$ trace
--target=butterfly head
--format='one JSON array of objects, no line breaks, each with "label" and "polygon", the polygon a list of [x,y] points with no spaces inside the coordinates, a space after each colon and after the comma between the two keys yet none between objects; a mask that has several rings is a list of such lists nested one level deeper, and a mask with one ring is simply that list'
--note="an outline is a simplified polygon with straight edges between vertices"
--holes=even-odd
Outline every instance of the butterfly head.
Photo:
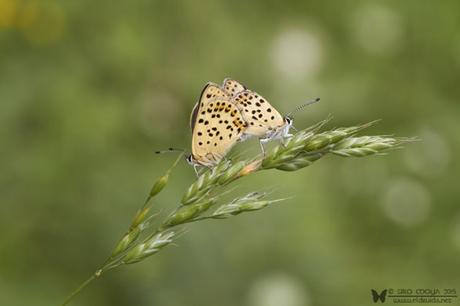
[{"label": "butterfly head", "polygon": [[187,154],[189,155],[185,155],[186,162],[190,165],[192,165],[192,166],[196,164],[197,163],[195,159],[194,159],[192,154]]},{"label": "butterfly head", "polygon": [[287,115],[284,117],[284,121],[286,125],[290,127],[291,126],[292,126],[294,120],[292,116],[291,115]]}]

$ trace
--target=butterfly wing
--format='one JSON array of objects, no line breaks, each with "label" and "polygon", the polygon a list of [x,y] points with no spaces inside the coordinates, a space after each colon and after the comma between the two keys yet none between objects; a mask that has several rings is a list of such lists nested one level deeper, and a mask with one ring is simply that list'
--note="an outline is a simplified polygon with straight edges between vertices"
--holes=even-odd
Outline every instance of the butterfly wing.
[{"label": "butterfly wing", "polygon": [[247,89],[246,87],[237,81],[229,78],[226,78],[223,83],[223,88],[229,95],[234,96],[238,94],[238,93]]},{"label": "butterfly wing", "polygon": [[198,109],[192,135],[192,153],[195,160],[202,165],[211,166],[216,164],[222,159],[241,137],[244,131],[246,124],[238,108],[227,99],[223,97],[217,97],[201,104]]},{"label": "butterfly wing", "polygon": [[190,118],[190,126],[193,134],[193,132],[196,121],[198,113],[201,112],[204,107],[208,102],[217,98],[223,98],[225,99],[231,97],[218,85],[210,82],[206,84],[201,93],[198,101],[195,105],[192,111]]},{"label": "butterfly wing", "polygon": [[235,96],[233,97],[232,102],[237,106],[248,125],[245,131],[245,134],[256,136],[260,138],[264,138],[267,135],[285,125],[285,121],[278,111],[265,99],[255,92],[246,89],[240,92]]}]

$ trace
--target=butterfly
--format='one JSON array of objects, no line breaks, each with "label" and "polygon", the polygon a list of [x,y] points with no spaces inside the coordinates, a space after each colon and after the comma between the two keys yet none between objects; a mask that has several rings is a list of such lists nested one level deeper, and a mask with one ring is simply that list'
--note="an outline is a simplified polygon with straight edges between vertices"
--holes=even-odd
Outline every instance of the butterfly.
[{"label": "butterfly", "polygon": [[196,166],[203,166],[212,167],[219,163],[236,143],[241,140],[247,124],[237,106],[231,102],[231,94],[216,84],[208,82],[202,91],[199,99],[192,111],[190,118],[190,125],[192,132],[192,153],[187,157],[187,161],[196,168]]},{"label": "butterfly", "polygon": [[[283,139],[290,136],[289,132],[293,121],[291,114],[313,102],[307,102],[289,114],[283,117],[266,99],[235,80],[228,78],[224,80],[222,87],[211,82],[206,84],[201,93],[198,101],[191,112],[190,125],[192,132],[192,153],[186,157],[187,162],[192,165],[197,173],[197,166],[213,167],[221,161],[236,143],[251,137],[258,137],[264,155],[265,151],[263,144],[273,139]],[[184,151],[170,148],[169,151]]]},{"label": "butterfly", "polygon": [[266,99],[259,94],[247,88],[236,80],[228,78],[224,80],[223,87],[227,94],[232,94],[232,102],[240,111],[248,127],[244,131],[242,139],[246,139],[250,137],[255,137],[259,138],[260,145],[263,153],[265,154],[264,143],[276,139],[284,140],[286,138],[292,136],[289,132],[293,122],[292,114],[309,104],[319,101],[319,99],[314,101],[305,103],[289,114],[283,117]]}]

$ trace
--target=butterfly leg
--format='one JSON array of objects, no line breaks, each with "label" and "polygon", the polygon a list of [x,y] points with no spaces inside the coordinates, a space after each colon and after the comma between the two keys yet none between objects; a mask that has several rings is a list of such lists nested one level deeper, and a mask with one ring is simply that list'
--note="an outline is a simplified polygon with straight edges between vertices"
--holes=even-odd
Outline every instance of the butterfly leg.
[{"label": "butterfly leg", "polygon": [[198,169],[197,170],[198,165],[194,164],[193,167],[197,177],[199,176]]},{"label": "butterfly leg", "polygon": [[285,136],[280,138],[280,144],[284,147],[286,147],[286,139],[293,137],[293,135],[291,134],[286,134]]},{"label": "butterfly leg", "polygon": [[266,153],[264,145],[266,143],[270,140],[268,139],[259,139],[259,143],[261,148],[261,150],[264,156],[265,156]]}]

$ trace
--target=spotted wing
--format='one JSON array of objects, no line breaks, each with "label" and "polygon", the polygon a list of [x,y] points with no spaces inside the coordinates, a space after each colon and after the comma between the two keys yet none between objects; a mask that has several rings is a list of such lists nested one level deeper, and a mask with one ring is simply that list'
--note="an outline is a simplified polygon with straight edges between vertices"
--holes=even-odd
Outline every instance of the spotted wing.
[{"label": "spotted wing", "polygon": [[231,96],[227,93],[218,85],[210,82],[206,84],[201,93],[198,101],[195,105],[192,111],[190,118],[190,125],[192,133],[196,122],[197,116],[200,111],[208,102],[217,98],[222,98],[226,99]]},{"label": "spotted wing", "polygon": [[279,128],[285,124],[283,117],[280,114],[268,101],[258,94],[250,90],[245,90],[238,93],[231,101],[237,106],[248,125],[247,129],[245,130],[245,134],[252,135],[259,137],[263,137],[268,133]]},{"label": "spotted wing", "polygon": [[245,130],[246,124],[238,108],[227,99],[220,97],[209,101],[200,106],[199,111],[196,116],[196,122],[194,126],[192,138],[192,153],[195,160],[204,165],[213,165],[219,162],[237,142],[240,138]]},{"label": "spotted wing", "polygon": [[226,78],[223,83],[223,88],[226,92],[232,96],[234,96],[238,94],[238,93],[247,89],[246,87],[237,81],[229,78]]}]

